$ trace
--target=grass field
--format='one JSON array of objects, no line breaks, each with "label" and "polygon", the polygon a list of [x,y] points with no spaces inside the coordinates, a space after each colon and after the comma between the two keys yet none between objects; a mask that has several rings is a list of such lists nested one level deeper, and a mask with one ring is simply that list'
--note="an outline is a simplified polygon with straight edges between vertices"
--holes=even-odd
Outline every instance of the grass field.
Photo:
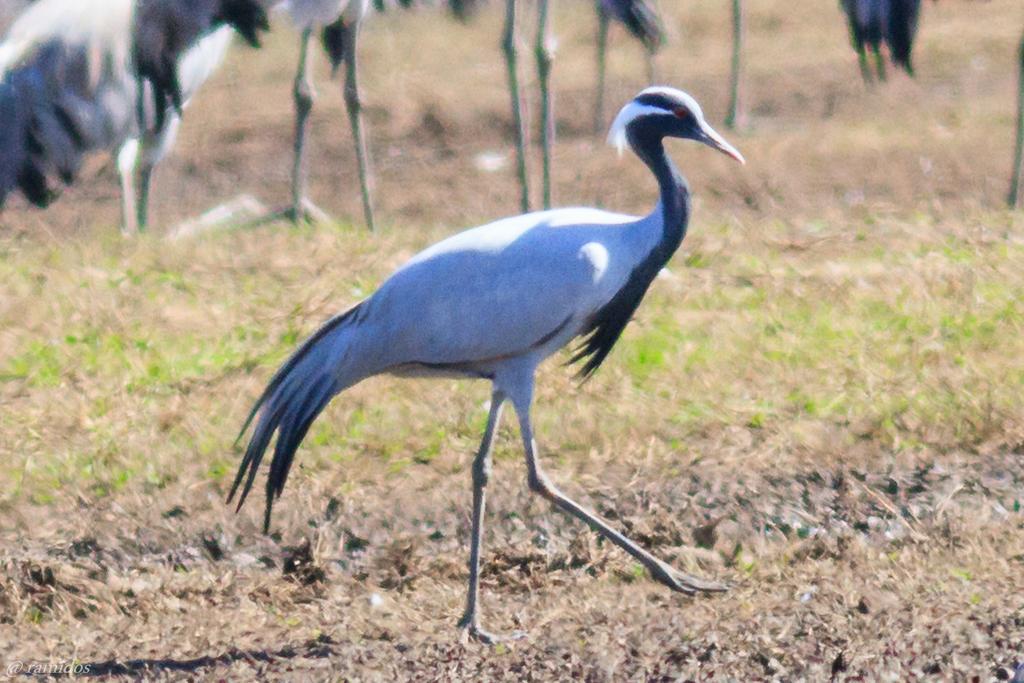
[{"label": "grass field", "polygon": [[[535,419],[542,457],[554,481],[680,568],[730,582],[731,592],[695,600],[670,593],[616,549],[530,495],[512,420],[499,433],[484,552],[483,619],[495,631],[526,630],[527,638],[492,648],[459,642],[455,624],[464,603],[470,508],[470,464],[487,414],[485,383],[375,379],[348,391],[328,408],[305,441],[268,538],[259,532],[261,499],[236,514],[222,503],[239,457],[232,443],[246,413],[279,362],[324,319],[358,301],[414,251],[458,229],[517,211],[511,166],[483,172],[479,158],[511,149],[496,5],[464,28],[435,13],[392,14],[366,27],[364,77],[383,231],[362,231],[353,160],[339,89],[319,62],[311,192],[339,224],[295,229],[281,224],[169,242],[156,232],[127,242],[117,236],[117,182],[103,164],[45,214],[11,202],[0,228],[0,645],[8,663],[80,663],[93,675],[128,679],[445,680],[455,679],[720,680],[1002,680],[1024,659],[1024,217],[1003,209],[1011,163],[1016,49],[1024,19],[1019,0],[926,3],[917,55],[919,74],[865,92],[836,4],[755,0],[749,7],[748,123],[729,137],[749,159],[744,169],[683,142],[669,148],[698,196],[689,236],[597,377],[581,386],[557,359],[540,373]],[[188,111],[178,148],[156,177],[155,221],[167,227],[244,190],[272,204],[286,199],[291,141],[290,85],[297,37],[280,25],[260,53],[240,48]],[[593,18],[587,3],[564,0],[558,6],[556,198],[560,204],[595,204],[637,213],[649,211],[657,191],[640,162],[616,155],[590,134]],[[725,3],[665,3],[672,40],[658,64],[663,80],[694,93],[716,126],[727,102],[729,14]],[[643,86],[641,50],[617,33],[608,101],[618,106]]]}]

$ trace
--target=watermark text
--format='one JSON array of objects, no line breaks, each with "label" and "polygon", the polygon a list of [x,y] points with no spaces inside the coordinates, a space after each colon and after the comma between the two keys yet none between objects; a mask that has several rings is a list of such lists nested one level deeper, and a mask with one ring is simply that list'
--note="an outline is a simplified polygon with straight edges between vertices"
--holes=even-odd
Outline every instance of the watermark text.
[{"label": "watermark text", "polygon": [[7,677],[26,676],[63,676],[84,675],[90,673],[91,665],[75,661],[61,660],[47,662],[41,661],[14,660],[7,662],[5,670]]}]

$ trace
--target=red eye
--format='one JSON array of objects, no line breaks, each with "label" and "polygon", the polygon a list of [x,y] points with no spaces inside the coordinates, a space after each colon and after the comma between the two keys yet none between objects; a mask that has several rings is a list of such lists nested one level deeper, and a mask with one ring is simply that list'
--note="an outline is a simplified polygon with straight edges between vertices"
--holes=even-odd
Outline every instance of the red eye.
[{"label": "red eye", "polygon": [[679,107],[673,110],[676,117],[682,120],[686,120],[692,116],[692,112],[688,108],[684,107]]}]

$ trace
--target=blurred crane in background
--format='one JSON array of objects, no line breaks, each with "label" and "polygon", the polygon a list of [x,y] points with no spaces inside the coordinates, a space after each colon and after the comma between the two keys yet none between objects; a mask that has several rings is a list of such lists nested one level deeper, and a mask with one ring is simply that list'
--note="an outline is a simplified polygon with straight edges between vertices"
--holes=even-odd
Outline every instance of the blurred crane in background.
[{"label": "blurred crane in background", "polygon": [[38,0],[17,17],[0,46],[0,206],[12,191],[19,190],[31,203],[44,208],[58,196],[60,184],[72,184],[87,154],[101,150],[113,153],[122,183],[122,230],[128,234],[146,227],[152,169],[170,149],[176,134],[182,107],[222,61],[234,27],[255,45],[258,31],[267,27],[264,9],[257,0],[200,0],[188,4],[167,0]]},{"label": "blurred crane in background", "polygon": [[892,63],[913,76],[912,49],[917,30],[920,7],[920,0],[840,0],[847,17],[852,43],[857,53],[861,74],[865,83],[871,83],[873,79],[867,56],[868,48],[874,55],[877,78],[883,82],[886,78],[885,62],[882,53],[882,45],[886,46]]}]

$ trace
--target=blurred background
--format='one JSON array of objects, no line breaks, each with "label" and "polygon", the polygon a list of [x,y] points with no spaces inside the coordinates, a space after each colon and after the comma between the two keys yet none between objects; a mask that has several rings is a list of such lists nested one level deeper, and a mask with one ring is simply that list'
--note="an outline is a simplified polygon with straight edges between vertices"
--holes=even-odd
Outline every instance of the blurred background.
[{"label": "blurred background", "polygon": [[[890,67],[890,82],[870,90],[861,82],[846,20],[837,3],[819,2],[795,8],[789,2],[747,2],[744,88],[745,124],[733,137],[751,163],[741,174],[724,161],[693,154],[682,145],[673,150],[705,206],[768,216],[819,216],[863,207],[949,210],[964,206],[998,206],[1006,197],[1012,156],[1015,92],[1022,10],[1011,0],[924,3],[915,53],[916,81]],[[371,15],[364,23],[360,55],[367,130],[376,168],[376,199],[383,224],[459,228],[518,211],[505,68],[499,45],[504,17],[503,3],[489,3],[463,26],[438,7]],[[189,108],[174,153],[157,171],[153,199],[154,225],[168,227],[245,191],[274,206],[288,199],[293,127],[292,83],[298,58],[298,34],[282,16],[258,52],[236,43],[225,66],[201,89]],[[553,79],[556,102],[555,200],[557,205],[600,205],[645,213],[656,193],[642,165],[617,160],[592,133],[597,16],[589,2],[553,2],[553,31],[558,43]],[[729,99],[731,16],[728,4],[662,2],[668,42],[656,58],[658,79],[694,94],[714,124],[721,124]],[[330,80],[324,52],[315,45],[310,59],[319,97],[313,109],[309,157],[310,197],[343,221],[361,217],[355,161],[341,92],[342,78]],[[101,231],[118,216],[116,175],[110,162],[91,180],[73,188],[47,213],[23,211],[13,199],[2,220],[9,230]],[[645,50],[617,24],[611,30],[606,118],[646,84]],[[536,71],[532,50],[535,22],[532,6],[523,11],[520,64],[529,133],[538,140]],[[530,161],[535,196],[539,197],[539,163],[535,151]]]}]

